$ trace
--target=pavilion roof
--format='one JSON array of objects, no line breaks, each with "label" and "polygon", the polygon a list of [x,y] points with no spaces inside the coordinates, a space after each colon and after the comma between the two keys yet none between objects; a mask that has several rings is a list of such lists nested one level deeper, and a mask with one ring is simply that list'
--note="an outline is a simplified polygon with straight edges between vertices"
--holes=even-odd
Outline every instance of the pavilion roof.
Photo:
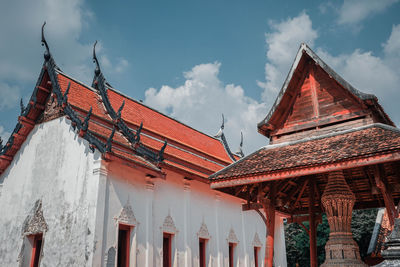
[{"label": "pavilion roof", "polygon": [[212,188],[221,188],[245,184],[262,182],[327,172],[332,170],[363,166],[371,164],[400,160],[400,130],[392,126],[379,123],[375,123],[357,128],[333,133],[320,136],[316,136],[295,141],[266,146],[230,165],[210,176],[211,184]]}]

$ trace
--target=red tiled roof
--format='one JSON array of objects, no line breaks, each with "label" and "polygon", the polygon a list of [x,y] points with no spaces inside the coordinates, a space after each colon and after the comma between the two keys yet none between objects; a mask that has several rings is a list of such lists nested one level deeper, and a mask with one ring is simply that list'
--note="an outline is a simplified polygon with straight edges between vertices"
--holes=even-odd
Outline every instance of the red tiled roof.
[{"label": "red tiled roof", "polygon": [[234,180],[246,177],[251,177],[283,172],[295,169],[300,169],[352,160],[353,159],[369,157],[369,156],[396,152],[400,152],[400,130],[394,127],[377,123],[355,129],[324,136],[316,137],[293,142],[267,146],[234,163],[220,171],[210,176],[212,183],[217,183],[221,181]]},{"label": "red tiled roof", "polygon": [[[222,143],[217,139],[209,136],[179,122],[138,102],[126,97],[110,88],[107,92],[111,104],[116,111],[121,105],[124,100],[126,102],[122,111],[122,118],[127,125],[132,129],[137,129],[143,121],[143,128],[140,141],[146,146],[157,152],[162,146],[165,139],[168,143],[164,153],[165,157],[165,164],[204,178],[231,163],[232,161],[227,154]],[[99,138],[105,141],[111,133],[112,129],[112,122],[101,101],[101,97],[97,94],[95,90],[76,81],[62,73],[58,73],[58,80],[62,93],[64,93],[69,83],[71,84],[68,95],[68,103],[82,116],[81,120],[92,107],[92,116],[89,122],[89,130]],[[113,141],[124,147],[129,149],[130,145],[126,138],[116,131]]]}]

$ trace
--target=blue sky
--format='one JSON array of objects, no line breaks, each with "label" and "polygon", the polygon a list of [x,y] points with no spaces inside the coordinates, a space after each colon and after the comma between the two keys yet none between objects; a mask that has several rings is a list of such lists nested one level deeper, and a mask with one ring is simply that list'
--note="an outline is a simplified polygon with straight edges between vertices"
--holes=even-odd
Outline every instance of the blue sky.
[{"label": "blue sky", "polygon": [[267,113],[289,70],[300,43],[305,41],[324,60],[355,87],[362,91],[376,94],[387,112],[398,126],[400,122],[400,25],[400,2],[395,0],[325,1],[233,1],[105,1],[17,0],[1,2],[0,8],[0,136],[7,137],[15,125],[19,110],[19,100],[22,96],[26,103],[32,91],[43,61],[43,48],[40,44],[40,28],[43,21],[47,21],[46,34],[53,56],[63,71],[87,83],[91,81],[94,68],[91,58],[91,49],[95,40],[99,40],[98,53],[103,71],[109,82],[117,89],[208,134],[216,134],[221,122],[221,112],[227,117],[225,132],[233,150],[239,143],[240,131],[244,132],[244,149],[246,153],[267,144],[267,140],[256,132],[256,125]]}]

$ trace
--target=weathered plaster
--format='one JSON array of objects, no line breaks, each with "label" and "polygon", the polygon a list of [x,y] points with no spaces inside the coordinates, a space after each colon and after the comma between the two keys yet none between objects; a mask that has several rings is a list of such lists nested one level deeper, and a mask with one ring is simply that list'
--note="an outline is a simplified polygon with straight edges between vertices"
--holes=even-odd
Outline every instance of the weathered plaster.
[{"label": "weathered plaster", "polygon": [[[23,230],[28,217],[32,218],[32,211],[36,211],[35,204],[36,200],[41,200],[41,215],[46,226],[41,266],[115,266],[118,253],[117,249],[118,223],[132,225],[131,237],[130,266],[140,266],[151,267],[162,266],[162,240],[163,232],[172,233],[172,260],[173,266],[197,267],[199,263],[199,237],[208,239],[206,249],[208,266],[225,266],[228,259],[228,240],[234,240],[236,244],[235,250],[236,266],[250,266],[254,261],[254,246],[265,246],[265,239],[261,238],[255,243],[255,228],[260,237],[265,237],[265,225],[257,213],[253,211],[242,212],[242,200],[210,189],[209,185],[194,180],[189,181],[179,174],[166,170],[166,179],[149,179],[142,170],[116,162],[104,162],[98,153],[92,154],[86,141],[82,140],[73,130],[68,120],[60,118],[39,125],[32,131],[9,167],[0,177],[0,181],[3,186],[0,198],[0,204],[5,211],[4,216],[0,216],[0,253],[0,266],[15,266],[23,248]],[[279,244],[274,255],[285,258],[282,221],[278,221],[275,229],[282,238],[275,238]],[[263,258],[264,249],[260,248],[260,257]],[[234,237],[229,233],[234,230]]]},{"label": "weathered plaster", "polygon": [[[97,194],[98,180],[92,178],[93,161],[100,155],[91,153],[86,142],[79,138],[65,118],[59,118],[36,126],[27,138],[10,165],[0,178],[3,188],[0,198],[0,205],[2,209],[2,216],[0,216],[0,266],[18,266],[17,261],[23,247],[23,242],[25,234],[44,231],[41,266],[91,266],[92,257],[94,249],[93,242],[94,214]],[[36,214],[32,214],[32,210],[36,210]]]}]

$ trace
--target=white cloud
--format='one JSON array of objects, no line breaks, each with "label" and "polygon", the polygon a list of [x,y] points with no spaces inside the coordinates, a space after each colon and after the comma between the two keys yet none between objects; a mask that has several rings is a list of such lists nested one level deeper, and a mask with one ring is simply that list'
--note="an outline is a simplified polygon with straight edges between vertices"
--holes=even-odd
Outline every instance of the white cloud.
[{"label": "white cloud", "polygon": [[317,31],[312,28],[312,22],[309,16],[304,11],[296,17],[280,22],[271,21],[270,26],[273,31],[266,34],[267,54],[267,63],[265,67],[266,82],[258,82],[259,86],[264,87],[262,98],[266,103],[271,104],[274,100],[283,83],[296,54],[297,49],[303,41],[312,47],[318,35]]},{"label": "white cloud", "polygon": [[382,12],[395,3],[399,0],[378,0],[380,1],[374,0],[345,0],[339,10],[338,24],[356,24],[369,17]]},{"label": "white cloud", "polygon": [[11,86],[8,84],[0,81],[0,111],[4,109],[9,109],[14,107],[18,104],[21,97],[21,95],[19,87],[15,86]]},{"label": "white cloud", "polygon": [[398,93],[400,81],[400,54],[398,50],[400,46],[400,25],[393,26],[391,34],[387,41],[383,45],[383,56],[379,57],[375,55],[370,51],[364,52],[359,49],[355,49],[352,53],[333,56],[321,49],[316,49],[319,56],[353,86],[364,92],[375,94],[387,112],[398,126],[400,122],[400,108],[398,104],[400,101],[400,94]]},{"label": "white cloud", "polygon": [[266,110],[265,104],[260,103],[245,95],[243,87],[232,84],[223,84],[220,80],[218,76],[221,64],[217,62],[213,63],[195,65],[190,71],[184,73],[185,80],[184,84],[176,88],[164,85],[158,90],[154,88],[148,89],[145,93],[145,103],[162,111],[194,127],[213,136],[219,129],[221,122],[221,114],[223,113],[225,117],[225,132],[232,150],[236,151],[240,141],[240,132],[242,129],[244,136],[244,144],[245,152],[249,152],[254,150],[267,143],[267,139],[256,132],[256,126],[265,114]]},{"label": "white cloud", "polygon": [[122,58],[119,58],[117,63],[115,67],[115,71],[118,73],[121,73],[125,71],[129,65],[129,63],[126,59]]},{"label": "white cloud", "polygon": [[[2,36],[2,42],[0,42],[0,81],[6,81],[10,84],[14,82],[32,84],[37,78],[43,59],[43,53],[44,49],[40,44],[40,34],[41,26],[46,20],[45,35],[51,51],[57,63],[62,70],[76,78],[86,83],[90,83],[93,76],[94,67],[91,59],[92,53],[93,42],[84,42],[80,40],[82,33],[87,30],[94,17],[93,13],[86,8],[83,0],[72,0],[68,1],[58,0],[40,0],[36,1],[24,0],[15,0],[2,4],[0,11],[0,36]],[[119,73],[122,67],[127,65],[119,60],[117,60],[115,66]],[[101,51],[101,45],[97,47],[99,55],[104,55]]]},{"label": "white cloud", "polygon": [[400,23],[399,25],[395,25],[392,27],[392,31],[390,36],[386,43],[383,44],[383,46],[384,52],[387,57],[392,57],[399,58],[400,56]]}]

